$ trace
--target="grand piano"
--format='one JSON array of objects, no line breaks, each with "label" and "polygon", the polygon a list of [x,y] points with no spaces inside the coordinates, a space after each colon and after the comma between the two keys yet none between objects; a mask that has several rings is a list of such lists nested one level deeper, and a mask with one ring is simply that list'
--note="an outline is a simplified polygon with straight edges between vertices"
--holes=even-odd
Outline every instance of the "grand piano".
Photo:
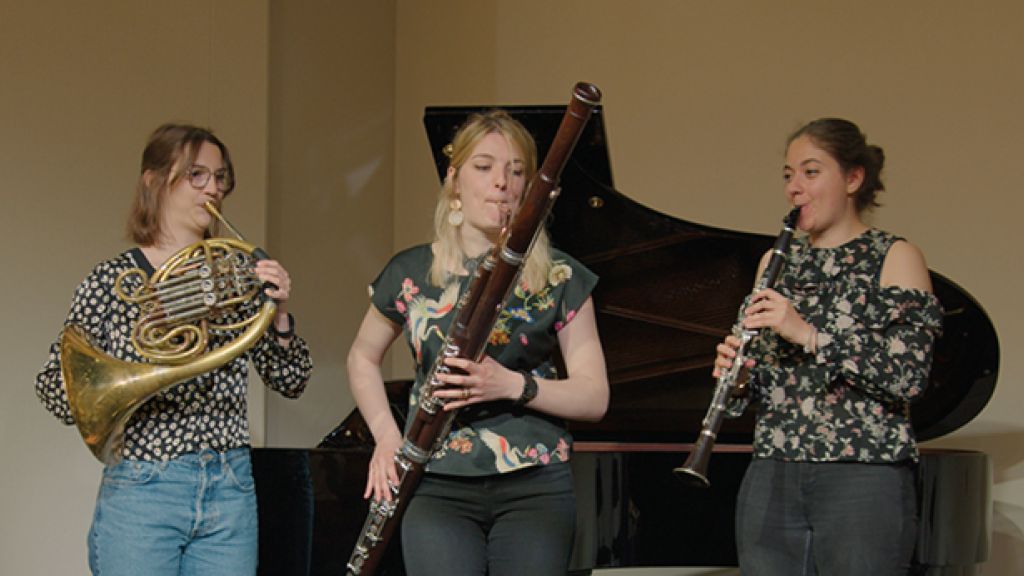
[{"label": "grand piano", "polygon": [[[594,568],[665,566],[735,566],[734,514],[739,482],[751,458],[752,414],[725,423],[710,462],[710,489],[689,488],[672,474],[691,448],[714,389],[710,374],[715,346],[732,327],[739,304],[750,290],[759,258],[771,245],[773,237],[711,227],[681,220],[646,208],[614,189],[602,111],[598,106],[563,173],[562,190],[549,224],[553,244],[578,258],[602,278],[593,294],[612,392],[609,413],[600,423],[570,425],[576,440],[573,459],[579,514],[572,573],[589,574]],[[317,448],[305,450],[255,449],[253,456],[260,515],[260,574],[341,575],[368,509],[361,496],[373,440],[356,410],[328,433]],[[917,474],[921,521],[912,574],[967,576],[988,558],[991,533],[991,463],[983,452],[923,450]],[[937,343],[930,385],[911,410],[917,439],[924,441],[950,433],[973,419],[991,398],[998,374],[999,352],[995,329],[981,306],[952,281],[932,271],[934,289],[946,311],[944,333]],[[424,121],[440,179],[447,167],[443,149],[466,116],[480,107],[433,107],[426,110]],[[508,107],[534,136],[542,159],[552,140],[565,108],[557,106]],[[387,383],[395,417],[404,419],[408,381]],[[381,574],[404,575],[396,540],[382,565]]]}]

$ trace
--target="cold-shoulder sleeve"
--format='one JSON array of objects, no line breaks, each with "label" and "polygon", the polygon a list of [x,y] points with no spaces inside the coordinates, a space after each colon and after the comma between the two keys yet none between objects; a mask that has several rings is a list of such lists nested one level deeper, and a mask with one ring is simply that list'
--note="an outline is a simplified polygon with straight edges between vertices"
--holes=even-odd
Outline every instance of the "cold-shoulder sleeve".
[{"label": "cold-shoulder sleeve", "polygon": [[921,290],[885,287],[872,294],[865,295],[852,303],[841,303],[834,323],[826,328],[819,327],[815,362],[825,368],[831,381],[838,375],[869,394],[884,395],[897,399],[910,400],[921,394],[927,386],[935,340],[941,332],[942,308],[935,294]]}]

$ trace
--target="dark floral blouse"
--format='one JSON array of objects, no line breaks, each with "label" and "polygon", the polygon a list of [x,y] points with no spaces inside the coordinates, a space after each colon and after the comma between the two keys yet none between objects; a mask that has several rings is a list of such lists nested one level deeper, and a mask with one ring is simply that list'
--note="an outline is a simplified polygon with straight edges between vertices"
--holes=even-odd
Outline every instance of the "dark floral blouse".
[{"label": "dark floral blouse", "polygon": [[[220,368],[164,390],[139,408],[126,424],[122,457],[128,460],[166,461],[187,453],[207,448],[222,451],[249,445],[250,441],[246,396],[249,360],[270,388],[289,398],[297,398],[303,391],[313,366],[306,342],[295,335],[286,349],[268,332],[246,353]],[[64,326],[73,323],[81,325],[103,352],[122,360],[133,362],[146,362],[131,342],[131,330],[140,315],[139,305],[122,301],[114,292],[114,284],[120,272],[139,267],[151,276],[153,268],[140,250],[136,248],[97,265],[76,291]],[[65,424],[74,424],[60,372],[59,338],[51,345],[48,359],[36,379],[36,393],[47,409]],[[211,334],[209,348],[221,347],[236,336],[238,332],[227,335]],[[121,285],[129,291],[137,289],[142,280],[137,276],[128,276]]]},{"label": "dark floral blouse", "polygon": [[[917,460],[918,453],[909,417],[909,403],[922,393],[928,381],[934,340],[940,332],[943,312],[935,295],[916,289],[880,286],[881,268],[888,250],[900,238],[872,228],[841,247],[825,249],[811,248],[805,236],[792,243],[788,260],[775,289],[791,300],[802,317],[819,331],[815,355],[767,330],[751,343],[750,356],[758,360],[752,371],[752,398],[758,402],[754,441],[754,457],[799,461],[851,461],[885,463]],[[739,401],[730,408],[731,415],[741,413],[747,401]]]},{"label": "dark floral blouse", "polygon": [[[527,409],[514,407],[512,401],[496,401],[461,409],[449,435],[426,468],[430,472],[469,476],[480,476],[569,461],[572,440],[562,420]],[[531,370],[536,377],[556,379],[558,374],[551,355],[558,344],[557,333],[574,317],[598,281],[594,274],[566,254],[552,250],[553,265],[546,286],[538,292],[526,292],[518,286],[500,315],[490,336],[486,353],[508,368],[514,370]],[[409,401],[410,421],[418,405],[421,384],[428,375],[441,348],[459,298],[469,282],[454,282],[441,289],[427,281],[433,256],[429,243],[408,249],[396,254],[370,287],[371,299],[375,308],[403,330],[416,364],[416,378]],[[475,262],[467,261],[466,270],[475,270]]]}]

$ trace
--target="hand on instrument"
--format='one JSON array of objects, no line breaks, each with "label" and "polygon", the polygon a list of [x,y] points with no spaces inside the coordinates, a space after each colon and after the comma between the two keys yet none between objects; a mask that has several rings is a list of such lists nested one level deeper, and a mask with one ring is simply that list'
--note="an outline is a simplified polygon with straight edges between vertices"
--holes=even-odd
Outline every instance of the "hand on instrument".
[{"label": "hand on instrument", "polygon": [[813,329],[799,314],[788,299],[769,287],[759,292],[752,297],[750,304],[745,310],[744,328],[752,329],[769,328],[789,342],[802,345],[807,341]]},{"label": "hand on instrument", "polygon": [[388,484],[398,486],[398,476],[397,469],[394,459],[396,453],[404,441],[400,435],[394,438],[388,438],[377,442],[369,465],[367,482],[363,497],[368,498],[372,496],[374,501],[384,500],[389,502],[394,498]]},{"label": "hand on instrument", "polygon": [[466,374],[451,373],[437,375],[440,381],[453,387],[435,391],[435,396],[448,400],[444,410],[453,410],[472,404],[503,399],[518,399],[523,389],[523,375],[506,368],[492,358],[486,356],[479,363],[459,358],[449,358],[444,361],[446,365],[463,370]]},{"label": "hand on instrument", "polygon": [[[741,343],[740,339],[732,335],[728,335],[724,341],[716,346],[716,350],[717,354],[712,375],[716,379],[721,375],[723,371],[730,369],[737,354],[737,351]],[[754,364],[753,358],[746,358],[745,367],[750,369]]]},{"label": "hand on instrument", "polygon": [[266,290],[266,294],[274,299],[280,305],[288,301],[290,294],[291,283],[289,274],[279,262],[275,260],[260,260],[256,262],[255,273],[260,280],[275,285],[276,289],[268,287]]}]

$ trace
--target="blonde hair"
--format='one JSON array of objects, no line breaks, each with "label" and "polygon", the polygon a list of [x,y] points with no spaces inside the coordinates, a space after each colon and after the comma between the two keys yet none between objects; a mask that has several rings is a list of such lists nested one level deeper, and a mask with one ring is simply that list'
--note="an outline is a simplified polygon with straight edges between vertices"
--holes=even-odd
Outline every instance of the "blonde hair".
[{"label": "blonde hair", "polygon": [[[496,133],[507,139],[523,156],[524,176],[529,183],[537,169],[537,154],[534,140],[525,127],[503,110],[492,110],[485,113],[474,114],[461,126],[452,142],[449,165],[457,173],[468,160],[478,142],[489,134]],[[466,256],[459,238],[459,227],[451,224],[449,220],[453,202],[457,198],[453,177],[445,177],[435,211],[434,226],[434,244],[436,248],[429,276],[430,283],[441,288],[450,283],[461,269]],[[538,234],[523,270],[520,281],[528,291],[538,292],[546,285],[551,266],[550,243],[546,230],[542,228]]]}]

